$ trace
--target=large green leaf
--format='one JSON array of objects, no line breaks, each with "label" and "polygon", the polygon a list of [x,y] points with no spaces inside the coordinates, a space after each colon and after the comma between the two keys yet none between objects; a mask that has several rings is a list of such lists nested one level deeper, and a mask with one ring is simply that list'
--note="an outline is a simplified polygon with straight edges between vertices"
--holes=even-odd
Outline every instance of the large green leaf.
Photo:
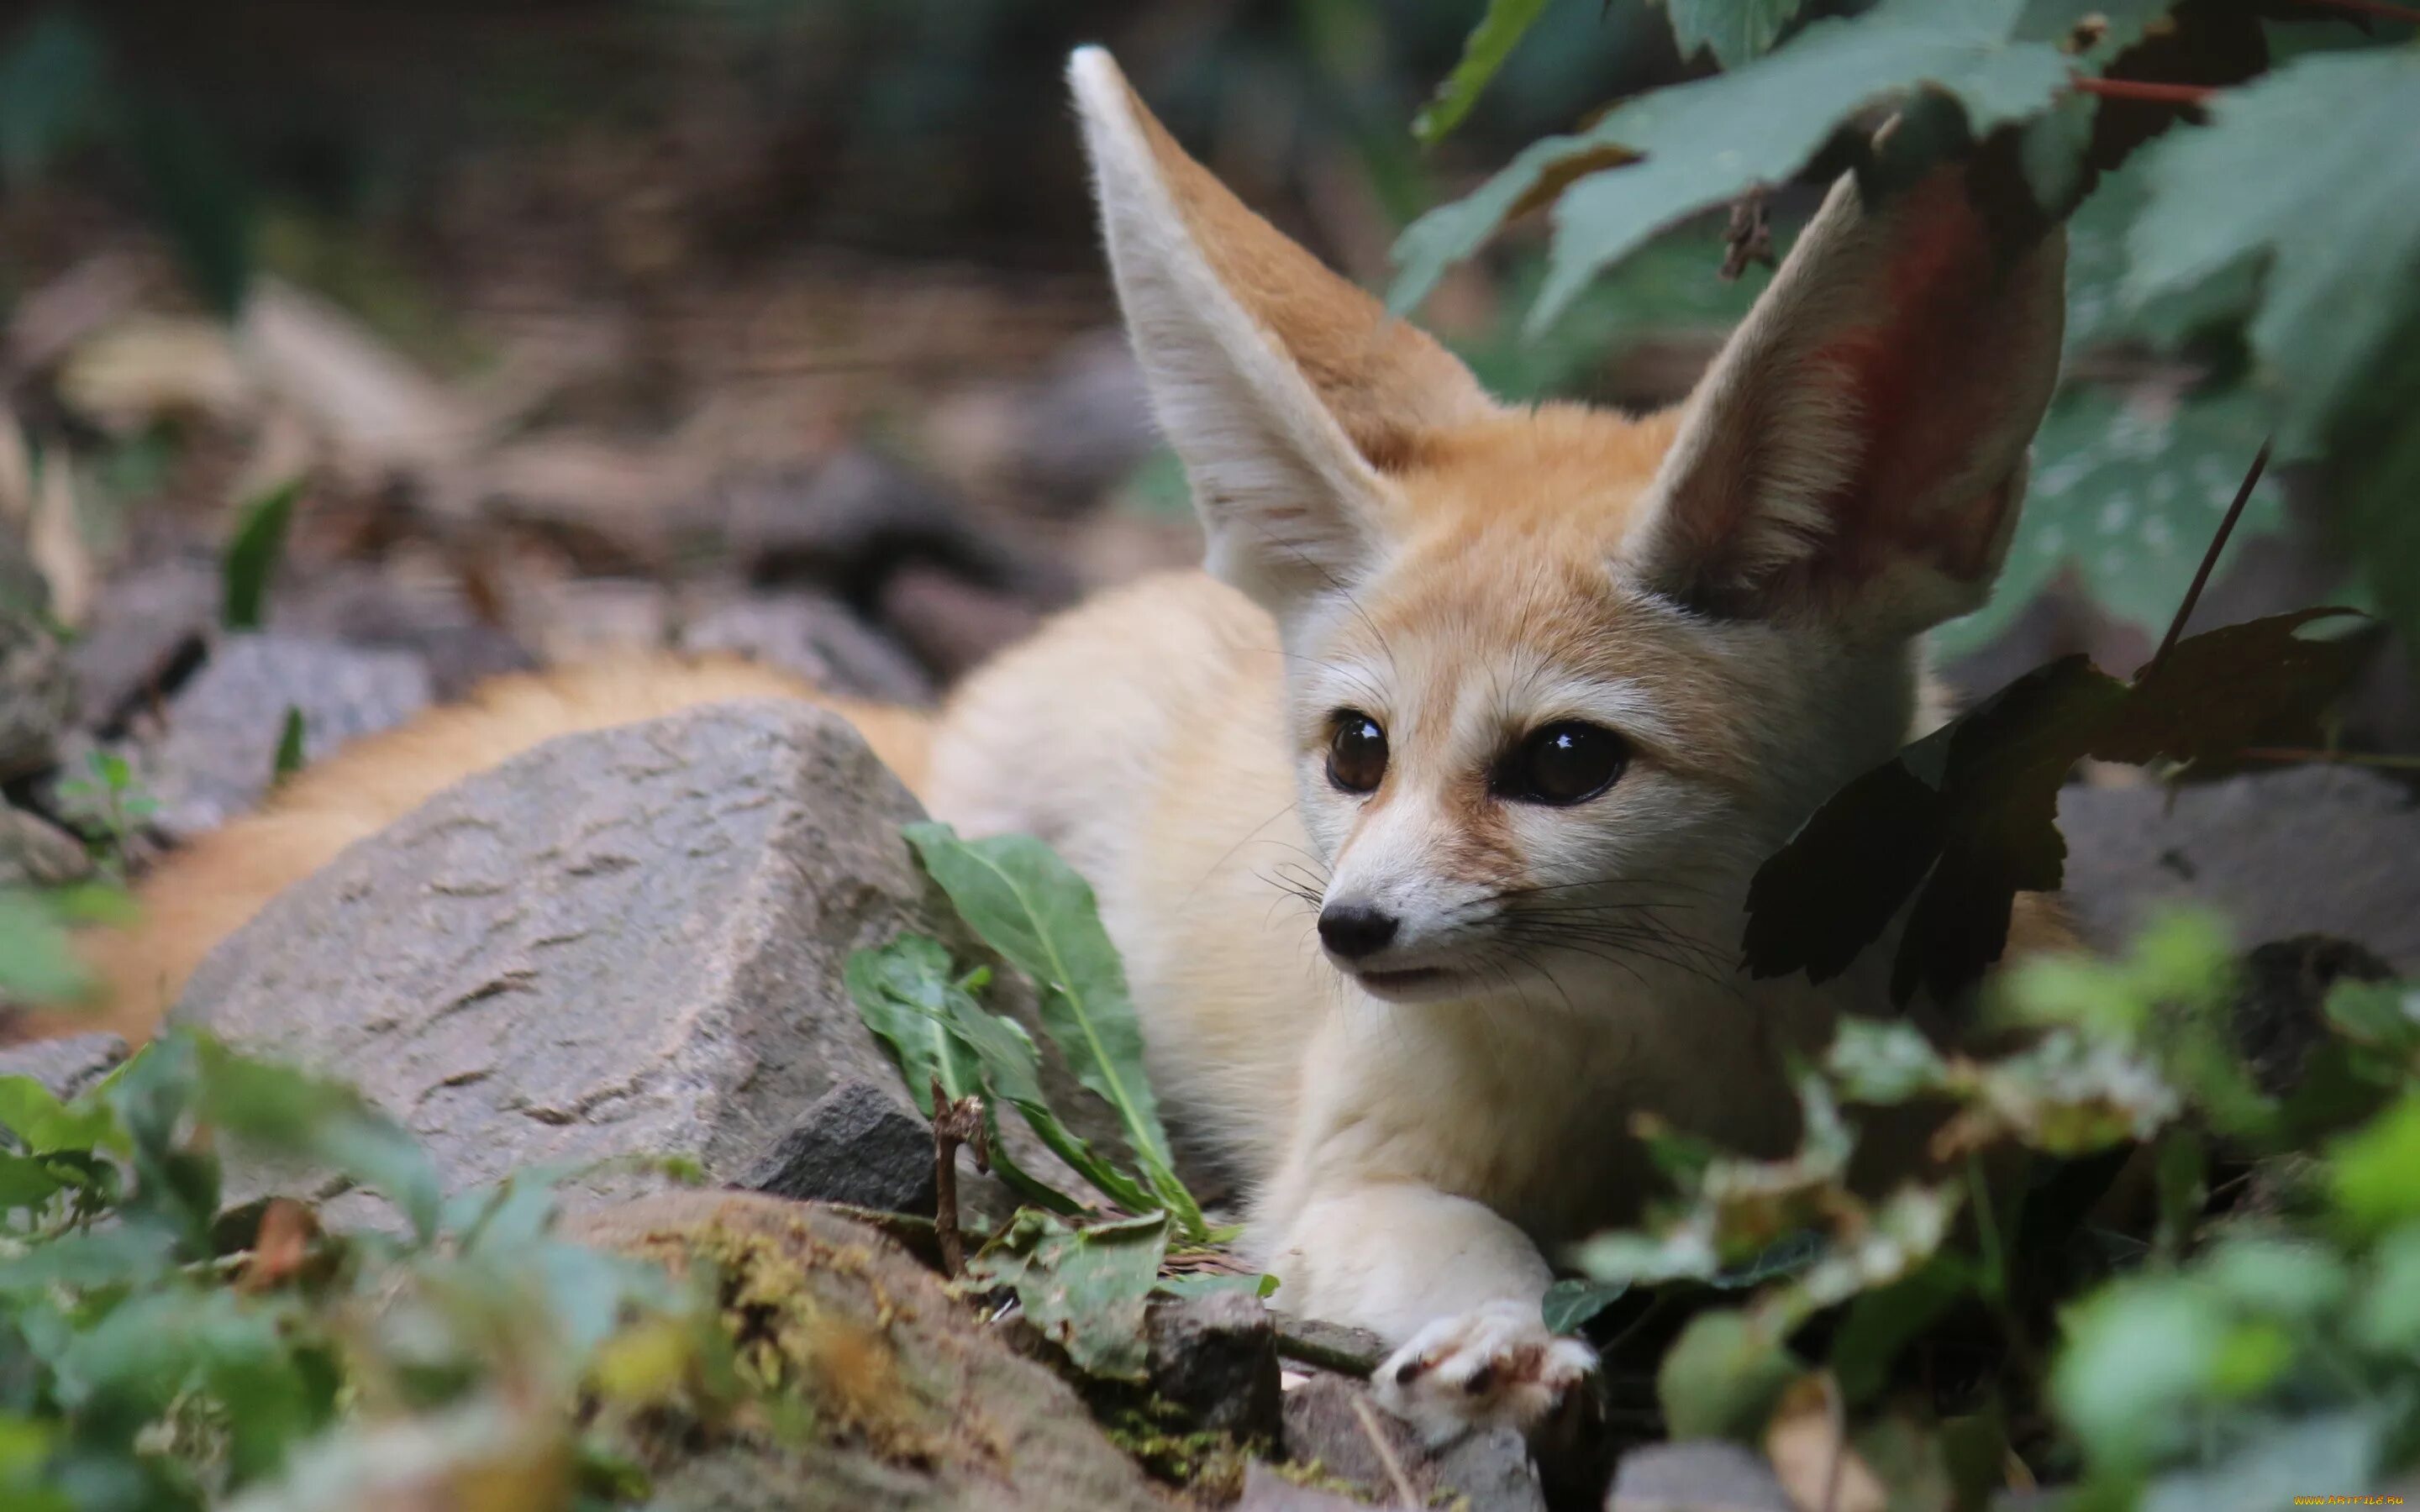
[{"label": "large green leaf", "polygon": [[1461,58],[1429,104],[1413,121],[1413,133],[1422,143],[1434,143],[1449,133],[1466,115],[1513,49],[1545,8],[1548,0],[1489,0],[1484,13],[1465,42]]},{"label": "large green leaf", "polygon": [[2288,457],[2311,452],[2396,328],[2373,316],[2381,299],[2397,300],[2420,273],[2420,53],[2403,47],[2308,54],[2211,101],[2208,127],[2171,132],[2146,159],[2151,201],[2130,233],[2129,294],[2141,301],[2187,288],[2257,257],[2267,265],[2248,334],[2278,407],[2281,444]]},{"label": "large green leaf", "polygon": [[1149,1297],[1157,1285],[1168,1236],[1168,1216],[1161,1213],[1078,1230],[1030,1210],[968,1264],[968,1276],[980,1284],[1013,1287],[1029,1319],[1047,1336],[1063,1348],[1078,1367],[1093,1375],[1122,1380],[1143,1379],[1147,1353],[1143,1324]]},{"label": "large green leaf", "polygon": [[1090,885],[1040,840],[1016,834],[966,842],[946,824],[909,825],[905,831],[927,869],[978,935],[1036,983],[1041,1024],[1083,1085],[1104,1098],[1116,1111],[1153,1189],[1190,1238],[1207,1231],[1198,1206],[1174,1173],[1173,1159],[1146,1071],[1142,1035],[1116,949],[1102,926]]},{"label": "large green leaf", "polygon": [[[1988,643],[2040,592],[2071,571],[2098,607],[2157,639],[2176,611],[2264,436],[2266,407],[2257,395],[2242,390],[2184,396],[2133,395],[2097,386],[2075,386],[2059,394],[2037,437],[2028,495],[1992,600],[1983,609],[1940,627],[1930,638],[1936,651],[1952,656]],[[2221,571],[2252,542],[2285,528],[2284,491],[2271,474],[2257,486],[2222,556]]]},{"label": "large green leaf", "polygon": [[1723,69],[1735,69],[1770,49],[1800,8],[1801,0],[1662,0],[1668,11],[1678,47],[1684,58],[1707,48]]},{"label": "large green leaf", "polygon": [[1558,204],[1550,271],[1528,318],[1531,331],[1544,329],[1597,270],[1626,255],[1656,231],[1687,215],[1794,176],[1847,118],[1867,107],[1904,100],[1921,90],[1934,90],[1959,104],[1977,133],[2046,108],[2067,81],[2068,60],[2049,42],[2010,40],[2021,0],[1886,0],[1863,17],[1817,22],[1763,60],[1733,72],[1655,91],[1620,106],[1585,132],[1541,140],[1467,198],[1434,210],[1407,229],[1395,249],[1401,272],[1389,299],[1399,312],[1417,306],[1449,265],[1477,250],[1512,211],[1555,179],[1617,161],[1580,178]]}]

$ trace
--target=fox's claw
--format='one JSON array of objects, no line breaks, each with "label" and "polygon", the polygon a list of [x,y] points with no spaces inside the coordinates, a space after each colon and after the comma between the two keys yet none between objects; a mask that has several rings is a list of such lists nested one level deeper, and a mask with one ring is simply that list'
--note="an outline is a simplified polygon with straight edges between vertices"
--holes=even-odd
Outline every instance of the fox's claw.
[{"label": "fox's claw", "polygon": [[1546,1330],[1535,1305],[1502,1301],[1428,1324],[1380,1365],[1373,1381],[1378,1403],[1413,1424],[1433,1443],[1476,1426],[1510,1426],[1526,1431],[1545,1419],[1597,1365],[1594,1351],[1578,1340],[1558,1337]]}]

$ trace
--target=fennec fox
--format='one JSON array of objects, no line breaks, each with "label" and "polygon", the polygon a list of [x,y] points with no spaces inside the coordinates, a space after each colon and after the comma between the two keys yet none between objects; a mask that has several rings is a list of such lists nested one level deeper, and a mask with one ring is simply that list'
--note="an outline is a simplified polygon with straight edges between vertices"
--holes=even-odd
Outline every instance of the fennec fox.
[{"label": "fennec fox", "polygon": [[[1370,1326],[1401,1347],[1380,1376],[1391,1405],[1430,1425],[1533,1421],[1590,1365],[1585,1347],[1548,1335],[1538,1312],[1554,1249],[1631,1211],[1648,1180],[1629,1125],[1639,1111],[1752,1150],[1787,1148],[1797,1126],[1782,1057],[1821,1048],[1838,1012],[1884,1002],[1876,975],[1751,981],[1735,969],[1747,878],[1820,799],[1898,748],[1916,717],[1918,633],[1984,600],[2019,509],[2026,447],[2052,389],[2060,344],[2063,250],[2055,234],[1999,255],[1958,174],[1947,170],[1869,209],[1844,179],[1690,400],[1643,421],[1567,404],[1502,408],[1447,353],[1255,217],[1176,146],[1098,49],[1069,65],[1124,316],[1164,432],[1187,470],[1208,540],[1208,572],[1152,579],[1072,612],[973,678],[928,732],[877,711],[859,722],[939,815],[967,831],[1039,833],[1091,879],[1127,965],[1159,1088],[1251,1180],[1249,1236],[1292,1309]],[[582,685],[606,707],[554,726],[528,710],[562,685],[540,680],[403,732],[357,746],[261,818],[163,870],[153,898],[206,902],[210,921],[122,944],[117,993],[158,1002],[211,938],[368,826],[357,795],[393,790],[392,810],[562,726],[610,722],[611,684]],[[683,702],[684,673],[664,672],[629,717]]]}]

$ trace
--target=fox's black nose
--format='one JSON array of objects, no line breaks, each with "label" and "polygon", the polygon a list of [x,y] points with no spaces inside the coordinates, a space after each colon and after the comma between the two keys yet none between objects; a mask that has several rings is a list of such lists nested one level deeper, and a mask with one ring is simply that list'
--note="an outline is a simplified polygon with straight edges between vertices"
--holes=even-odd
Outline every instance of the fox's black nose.
[{"label": "fox's black nose", "polygon": [[1348,960],[1357,960],[1384,949],[1398,932],[1398,917],[1362,904],[1328,904],[1319,916],[1318,930],[1324,944],[1334,953]]}]

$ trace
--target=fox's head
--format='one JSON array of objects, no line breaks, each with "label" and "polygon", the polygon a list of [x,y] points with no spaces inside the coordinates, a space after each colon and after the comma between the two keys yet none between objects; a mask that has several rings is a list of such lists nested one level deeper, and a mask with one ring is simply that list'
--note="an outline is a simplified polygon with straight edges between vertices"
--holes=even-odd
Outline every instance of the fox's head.
[{"label": "fox's head", "polygon": [[1663,966],[1727,972],[1736,958],[1742,890],[1757,865],[1825,795],[1906,739],[1916,705],[1916,636],[1985,600],[2020,507],[2026,447],[2052,391],[2061,342],[2063,245],[2055,232],[2012,255],[1997,250],[1956,171],[1945,171],[1871,208],[1844,178],[1691,397],[1674,410],[1639,420],[1575,405],[1498,406],[1457,360],[1249,211],[1166,134],[1102,51],[1082,50],[1070,65],[1120,301],[1162,429],[1188,472],[1215,573],[1264,606],[1280,630],[1301,818],[1327,872],[1318,926],[1330,959],[1379,996],[1415,1001]]}]

